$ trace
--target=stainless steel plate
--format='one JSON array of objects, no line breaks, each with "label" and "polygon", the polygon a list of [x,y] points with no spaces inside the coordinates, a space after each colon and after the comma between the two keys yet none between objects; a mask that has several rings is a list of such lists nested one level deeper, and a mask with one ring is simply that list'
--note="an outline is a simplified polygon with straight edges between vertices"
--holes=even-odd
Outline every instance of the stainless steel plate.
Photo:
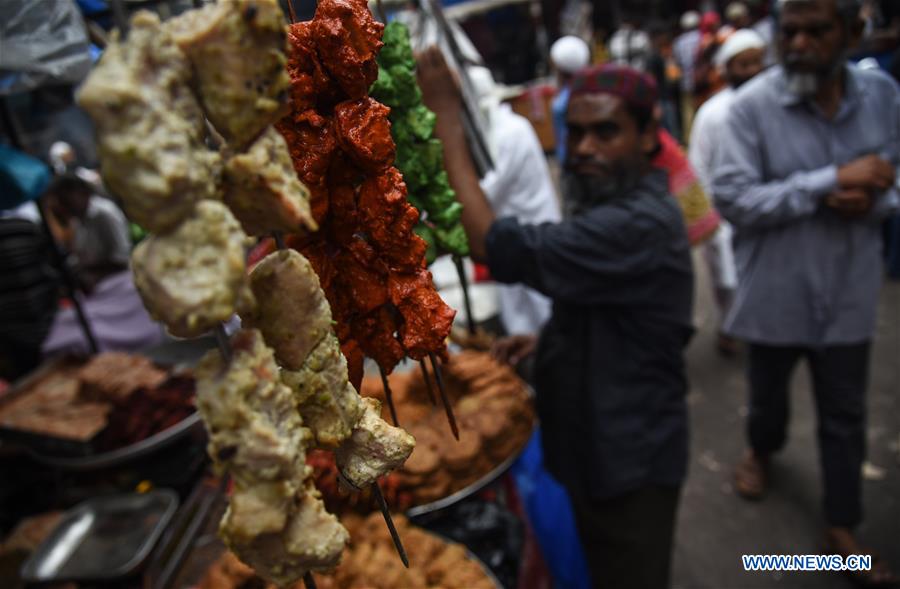
[{"label": "stainless steel plate", "polygon": [[130,576],[138,570],[147,558],[177,509],[178,499],[176,494],[169,490],[157,490],[144,494],[128,494],[100,497],[83,502],[65,514],[61,522],[25,563],[21,571],[21,578],[28,583],[67,581],[97,581],[117,579]]}]

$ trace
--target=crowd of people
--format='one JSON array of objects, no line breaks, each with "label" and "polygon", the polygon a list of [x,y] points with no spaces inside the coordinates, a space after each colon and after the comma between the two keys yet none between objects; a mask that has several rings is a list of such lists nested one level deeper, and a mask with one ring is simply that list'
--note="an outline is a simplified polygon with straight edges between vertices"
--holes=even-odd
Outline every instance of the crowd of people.
[{"label": "crowd of people", "polygon": [[[459,119],[460,99],[439,51],[423,56],[419,73],[426,101],[437,114],[448,173],[465,210],[463,220],[475,259],[487,265],[495,281],[527,286],[552,300],[552,313],[538,334],[520,335],[496,345],[497,356],[515,363],[534,352],[534,378],[546,467],[567,491],[592,579],[597,587],[668,587],[675,519],[688,458],[687,385],[684,351],[692,335],[693,276],[690,245],[704,241],[722,318],[719,348],[726,354],[745,347],[749,401],[745,454],[734,470],[734,489],[747,500],[762,500],[769,485],[770,465],[787,439],[790,376],[801,359],[810,365],[817,410],[826,548],[835,555],[872,554],[854,534],[863,517],[861,484],[866,432],[865,392],[884,265],[883,225],[900,207],[896,173],[900,160],[900,94],[896,79],[871,65],[850,63],[874,17],[859,0],[779,0],[771,14],[760,3],[728,5],[723,25],[717,13],[683,15],[683,33],[664,49],[665,36],[629,14],[607,43],[611,63],[590,66],[590,46],[574,36],[562,38],[550,49],[560,89],[553,107],[561,163],[562,222],[506,216],[480,187]],[[892,586],[899,581],[887,563],[876,560],[871,570],[854,572],[854,579],[865,586]],[[712,206],[707,209],[685,196],[699,192]],[[688,149],[690,165],[670,165],[686,156],[673,135]]]}]

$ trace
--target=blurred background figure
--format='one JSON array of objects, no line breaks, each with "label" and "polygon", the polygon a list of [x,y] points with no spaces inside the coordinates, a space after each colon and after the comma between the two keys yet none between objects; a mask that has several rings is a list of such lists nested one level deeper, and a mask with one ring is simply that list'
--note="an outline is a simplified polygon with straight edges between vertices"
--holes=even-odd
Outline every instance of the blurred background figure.
[{"label": "blurred background figure", "polygon": [[652,45],[652,51],[648,66],[648,72],[655,80],[659,91],[661,112],[660,121],[663,128],[679,141],[683,140],[681,129],[681,115],[679,110],[680,94],[680,72],[673,55],[673,45],[672,32],[665,21],[654,21],[648,28]]},{"label": "blurred background figure", "polygon": [[[859,543],[855,532],[863,520],[863,468],[867,445],[866,422],[871,343],[876,332],[878,303],[883,278],[881,222],[900,206],[895,173],[900,160],[897,130],[900,126],[900,90],[886,74],[848,66],[846,57],[862,32],[858,0],[779,0],[779,46],[782,62],[742,88],[732,104],[714,168],[713,185],[717,207],[735,228],[739,287],[724,327],[730,334],[748,343],[748,388],[750,393],[746,453],[735,470],[734,489],[743,498],[761,500],[770,486],[770,464],[788,440],[791,375],[799,362],[808,361],[817,412],[817,434],[821,466],[826,553],[844,555],[873,553]],[[898,580],[886,563],[875,558],[871,570],[852,574],[861,586],[894,586]]]},{"label": "blurred background figure", "polygon": [[652,52],[652,47],[649,35],[640,28],[643,19],[639,15],[628,12],[624,15],[620,26],[609,40],[609,52],[610,60],[614,63],[628,66],[643,72],[647,72],[649,62]]},{"label": "blurred background figure", "polygon": [[728,29],[722,30],[721,19],[718,13],[714,11],[708,11],[702,15],[700,27],[701,36],[697,52],[694,58],[693,102],[692,106],[694,114],[706,100],[720,90],[725,85],[715,65],[715,56],[728,34]]},{"label": "blurred background figure", "polygon": [[[535,131],[528,119],[512,111],[508,104],[502,104],[496,84],[488,69],[480,66],[470,66],[467,71],[488,124],[488,138],[495,166],[479,183],[495,214],[501,217],[514,217],[523,223],[558,222],[562,217],[548,164]],[[500,284],[498,290],[501,323],[508,335],[537,334],[550,316],[551,301],[536,291],[521,285]],[[570,65],[586,60],[587,54],[573,48],[575,60],[571,60]],[[574,45],[588,50],[583,41],[577,39],[582,45]]]},{"label": "blurred background figure", "polygon": [[79,282],[86,292],[92,292],[97,284],[109,276],[127,269],[131,250],[131,243],[127,220],[117,205],[108,199],[95,195],[92,186],[74,174],[67,174],[54,179],[47,191],[46,198],[50,209],[63,231],[63,239],[72,258],[72,264]]},{"label": "blurred background figure", "polygon": [[688,11],[683,14],[680,20],[680,25],[682,32],[675,40],[673,44],[673,58],[680,71],[681,87],[680,108],[683,139],[686,139],[689,135],[693,114],[694,64],[695,58],[699,48],[701,36],[699,28],[701,17],[697,11]]},{"label": "blurred background figure", "polygon": [[[765,51],[765,42],[761,36],[751,29],[740,29],[730,36],[716,55],[715,62],[728,85],[700,107],[695,117],[689,151],[690,161],[705,190],[711,194],[715,157],[721,145],[720,135],[727,121],[736,90],[763,70]],[[737,286],[737,274],[732,247],[733,232],[729,222],[722,220],[719,229],[713,239],[706,244],[705,253],[713,283],[715,299],[719,309],[720,326],[728,312]],[[738,349],[738,342],[720,330],[717,345],[720,352],[726,355],[734,355]]]},{"label": "blurred background figure", "polygon": [[566,127],[565,116],[571,89],[570,85],[575,73],[590,64],[590,51],[587,43],[577,36],[566,36],[557,40],[552,46],[550,52],[550,60],[556,73],[557,85],[557,94],[552,103],[552,112],[555,140],[555,149],[557,161],[561,164],[565,161],[566,153]]},{"label": "blurred background figure", "polygon": [[752,24],[748,7],[742,2],[731,2],[726,8],[725,13],[725,17],[727,25],[733,31],[735,31],[749,27]]}]

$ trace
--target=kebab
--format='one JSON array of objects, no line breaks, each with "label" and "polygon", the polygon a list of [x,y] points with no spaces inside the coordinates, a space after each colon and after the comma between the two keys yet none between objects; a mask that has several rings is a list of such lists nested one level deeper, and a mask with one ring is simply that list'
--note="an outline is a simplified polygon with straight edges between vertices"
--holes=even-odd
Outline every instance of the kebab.
[{"label": "kebab", "polygon": [[[362,377],[364,355],[372,358],[386,375],[406,356],[418,361],[434,354],[442,357],[455,312],[440,301],[425,265],[426,243],[414,232],[420,212],[409,203],[402,175],[391,165],[396,154],[386,107],[366,94],[378,73],[376,55],[381,46],[382,25],[373,19],[364,0],[324,0],[318,4],[314,20],[290,25],[288,35],[291,112],[276,125],[287,141],[298,177],[310,188],[312,215],[323,229],[312,236],[288,236],[285,242],[308,257],[319,277],[336,321],[335,329],[347,361],[352,384],[358,388]],[[269,242],[262,252],[275,249]]]},{"label": "kebab", "polygon": [[[312,568],[328,568],[339,559],[346,534],[334,518],[327,514],[308,478],[302,455],[310,433],[303,427],[289,388],[282,384],[270,352],[256,331],[242,331],[221,357],[208,357],[200,373],[202,395],[201,410],[211,435],[210,451],[220,468],[230,471],[236,480],[236,493],[221,529],[232,547],[267,576],[282,583],[299,578]],[[209,256],[177,256],[177,250],[198,240],[205,254],[216,241],[230,246],[247,238],[227,208],[219,203],[199,198],[194,206],[168,234],[154,236],[135,262],[136,271],[169,287],[163,275],[168,269],[209,271]],[[121,111],[97,101],[117,67],[133,82],[142,78],[134,73],[159,38],[167,50],[180,57],[170,35],[154,16],[141,12],[132,23],[132,37],[128,44],[113,43],[115,48],[87,82],[80,98],[92,117],[109,125],[98,125],[101,144],[113,134]],[[234,27],[245,26],[252,28],[257,15],[265,23],[278,5],[257,0],[205,8],[207,19],[191,15],[173,22],[183,48],[191,33],[185,22],[220,24],[203,30],[207,51],[219,37],[235,39]],[[278,180],[279,142],[264,135],[270,118],[278,109],[263,108],[226,133],[237,141],[259,136],[276,150],[260,150],[249,159],[269,152],[272,173],[257,174],[260,184],[290,190],[289,178]],[[168,288],[165,305],[188,311],[160,318],[174,331],[187,324],[190,330],[200,330],[215,318],[209,314],[198,317],[196,302],[185,289]],[[301,207],[277,209],[267,220],[257,209],[252,217],[241,216],[242,223],[276,226],[291,216],[283,213],[293,209],[295,221],[313,229],[315,224],[303,216]],[[304,202],[301,194],[269,190],[272,203]],[[159,178],[167,179],[166,168],[153,168],[152,152],[142,162]],[[240,256],[227,256],[233,263],[227,265],[234,275],[243,275]],[[246,291],[246,284],[237,280],[223,286],[235,293]],[[159,203],[145,203],[134,197],[132,201],[155,215]],[[323,531],[319,543],[302,534],[311,529]],[[407,456],[412,447],[411,437],[391,432],[405,444]],[[127,162],[127,154],[118,154],[115,141],[110,141],[109,152]],[[149,302],[159,289],[145,288],[140,293]],[[216,193],[223,190],[214,176],[206,179]],[[229,103],[206,97],[204,105]],[[241,97],[230,96],[231,104],[242,104]],[[202,286],[223,289],[207,280]],[[246,446],[247,454],[232,462]],[[245,162],[235,169],[244,169],[252,163]],[[156,284],[139,278],[136,283]],[[253,132],[249,120],[256,120]],[[182,75],[181,85],[189,81]]]},{"label": "kebab", "polygon": [[416,232],[425,239],[429,247],[428,263],[444,252],[463,257],[469,254],[467,238],[460,221],[462,206],[458,203],[443,166],[443,144],[434,136],[435,114],[425,106],[416,78],[414,59],[407,27],[396,20],[385,27],[383,38],[385,44],[378,56],[379,75],[370,93],[390,108],[391,132],[397,147],[396,165],[402,173],[409,192],[409,201],[423,213]]}]

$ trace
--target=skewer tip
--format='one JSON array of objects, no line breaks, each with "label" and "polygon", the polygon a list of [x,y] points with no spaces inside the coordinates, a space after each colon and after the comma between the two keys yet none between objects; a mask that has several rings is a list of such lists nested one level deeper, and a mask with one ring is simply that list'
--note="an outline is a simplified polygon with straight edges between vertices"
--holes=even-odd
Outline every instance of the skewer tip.
[{"label": "skewer tip", "polygon": [[386,501],[381,490],[379,483],[377,481],[372,484],[373,495],[375,495],[396,549],[403,565],[409,569],[409,564],[408,557],[392,518]]}]

